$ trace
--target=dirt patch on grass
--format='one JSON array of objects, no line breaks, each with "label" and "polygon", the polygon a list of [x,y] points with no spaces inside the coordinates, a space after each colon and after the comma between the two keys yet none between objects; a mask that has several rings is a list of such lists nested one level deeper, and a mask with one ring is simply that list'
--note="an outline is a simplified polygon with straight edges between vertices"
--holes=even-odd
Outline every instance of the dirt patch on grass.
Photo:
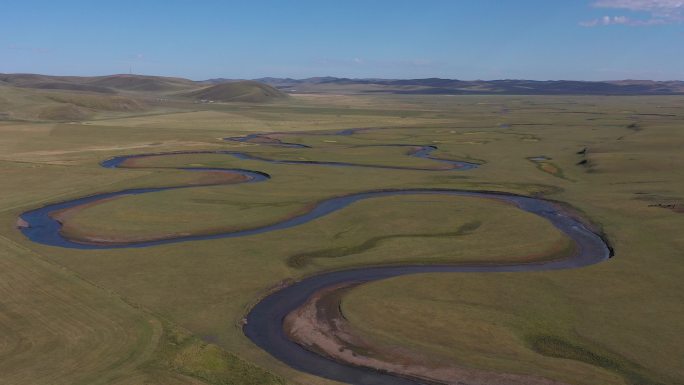
[{"label": "dirt patch on grass", "polygon": [[545,156],[537,156],[535,157],[528,157],[527,159],[535,164],[538,169],[553,176],[557,177],[562,179],[569,180],[564,174],[563,170],[556,164],[550,161],[552,159]]}]

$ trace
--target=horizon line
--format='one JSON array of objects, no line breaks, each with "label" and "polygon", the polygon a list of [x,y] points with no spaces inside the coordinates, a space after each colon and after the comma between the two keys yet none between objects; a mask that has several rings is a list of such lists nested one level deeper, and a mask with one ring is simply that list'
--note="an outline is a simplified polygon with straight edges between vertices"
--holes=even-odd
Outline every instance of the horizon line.
[{"label": "horizon line", "polygon": [[556,82],[566,81],[596,83],[607,82],[636,81],[661,82],[684,82],[684,79],[671,79],[665,80],[643,79],[628,78],[616,79],[592,80],[567,78],[565,79],[543,79],[519,78],[470,79],[456,78],[434,76],[424,77],[391,78],[373,77],[351,77],[327,75],[321,76],[312,76],[299,78],[287,76],[263,76],[252,78],[232,78],[219,76],[200,79],[195,79],[188,77],[173,75],[160,75],[137,73],[115,73],[95,75],[49,74],[45,73],[22,72],[0,72],[0,75],[33,75],[59,77],[85,77],[132,76],[164,77],[169,78],[179,78],[197,82],[202,82],[212,80],[220,80],[237,81],[267,79],[279,79],[302,80],[321,78],[343,79],[364,81],[373,80],[385,81],[388,80],[425,80],[429,79],[450,80],[470,82],[515,81]]}]

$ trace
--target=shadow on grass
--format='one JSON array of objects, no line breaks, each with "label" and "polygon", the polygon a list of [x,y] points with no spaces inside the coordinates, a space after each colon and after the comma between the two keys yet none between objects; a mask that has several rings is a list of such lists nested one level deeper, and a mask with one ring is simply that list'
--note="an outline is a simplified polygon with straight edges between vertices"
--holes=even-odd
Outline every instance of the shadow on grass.
[{"label": "shadow on grass", "polygon": [[296,268],[302,268],[309,264],[312,259],[321,258],[339,258],[349,255],[358,254],[373,248],[382,242],[390,239],[409,238],[426,238],[449,237],[466,235],[476,230],[481,226],[481,222],[477,221],[473,221],[460,226],[456,231],[439,233],[405,234],[386,235],[371,238],[358,245],[348,246],[318,250],[311,252],[290,256],[287,260],[287,265]]}]

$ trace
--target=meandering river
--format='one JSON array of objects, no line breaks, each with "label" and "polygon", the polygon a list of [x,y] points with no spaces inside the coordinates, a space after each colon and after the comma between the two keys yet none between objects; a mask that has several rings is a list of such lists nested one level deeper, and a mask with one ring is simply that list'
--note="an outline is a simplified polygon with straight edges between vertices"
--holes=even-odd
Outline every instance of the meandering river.
[{"label": "meandering river", "polygon": [[[498,192],[474,191],[450,189],[402,189],[367,191],[326,199],[318,202],[306,213],[263,226],[235,231],[118,243],[83,243],[65,237],[60,231],[62,224],[52,216],[57,212],[119,196],[151,193],[164,190],[199,187],[196,185],[130,189],[93,195],[48,205],[24,213],[20,216],[25,225],[20,228],[24,235],[34,242],[52,246],[83,249],[105,249],[153,246],[163,244],[211,239],[244,237],[298,226],[342,209],[355,202],[366,199],[402,195],[445,195],[504,201],[522,210],[545,219],[572,240],[576,246],[571,257],[559,260],[512,264],[422,265],[371,267],[323,273],[304,279],[279,290],[260,300],[247,315],[243,331],[249,339],[276,358],[295,369],[338,381],[361,385],[420,384],[420,381],[396,376],[369,368],[347,365],[317,354],[288,339],[283,329],[283,320],[290,313],[302,305],[313,295],[321,290],[350,282],[362,283],[404,275],[421,273],[518,272],[576,268],[604,261],[612,255],[612,251],[602,236],[590,228],[586,222],[557,203],[543,199]],[[395,166],[383,166],[338,162],[286,160],[269,159],[238,151],[199,151],[126,155],[105,160],[100,164],[107,168],[126,167],[126,160],[196,153],[217,154],[258,161],[298,165],[318,165],[344,167],[356,167],[448,172],[476,168],[477,164],[431,157],[436,146],[391,144],[386,146],[410,147],[407,154],[441,163],[447,168],[418,168]],[[267,181],[271,176],[262,172],[249,170],[193,167],[182,167],[178,170],[222,172],[240,174],[247,183]],[[305,149],[309,146],[265,138],[263,134],[227,139],[234,141],[247,142],[258,140],[263,144]],[[336,135],[353,135],[355,130],[340,130]]]}]

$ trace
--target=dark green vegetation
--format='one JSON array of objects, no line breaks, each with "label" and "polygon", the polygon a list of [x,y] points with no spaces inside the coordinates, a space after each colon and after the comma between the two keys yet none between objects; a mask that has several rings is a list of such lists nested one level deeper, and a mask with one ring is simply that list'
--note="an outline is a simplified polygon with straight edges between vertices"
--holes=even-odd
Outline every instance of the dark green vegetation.
[{"label": "dark green vegetation", "polygon": [[211,384],[260,385],[287,385],[287,381],[241,359],[234,354],[228,353],[215,345],[201,340],[185,331],[176,329],[171,325],[167,325],[166,332],[160,342],[160,349],[156,363],[151,361],[150,366],[164,370],[169,370],[199,379]]},{"label": "dark green vegetation", "polygon": [[[192,188],[117,199],[88,208],[68,219],[73,230],[95,235],[135,236],[171,232],[190,232],[274,222],[326,197],[374,189],[432,187],[503,191],[544,197],[569,203],[602,227],[617,252],[607,263],[573,271],[503,274],[438,274],[403,277],[356,287],[347,293],[341,307],[350,323],[370,341],[414,351],[417,356],[478,369],[536,375],[572,384],[683,384],[684,300],[682,249],[684,182],[678,173],[684,166],[683,97],[377,96],[300,95],[272,103],[198,103],[178,95],[208,86],[167,80],[138,87],[123,80],[79,83],[115,90],[91,92],[0,85],[0,175],[3,187],[0,196],[0,304],[0,382],[10,384],[331,384],[287,368],[255,347],[241,333],[241,321],[252,304],[269,291],[292,280],[326,270],[378,264],[529,260],[563,255],[568,241],[546,222],[496,201],[450,197],[400,197],[367,200],[300,227],[241,239],[223,239],[126,250],[70,250],[31,244],[15,229],[17,214],[39,205],[105,191],[193,183],[209,175],[161,169],[102,169],[97,163],[114,155],[187,150],[237,149],[272,159],[322,160],[432,167],[434,162],[405,156],[405,149],[365,146],[373,143],[437,145],[436,158],[482,161],[483,166],[473,171],[415,171],[270,164],[213,155],[185,155],[141,160],[139,166],[237,167],[267,172],[274,178],[262,183]],[[285,133],[280,140],[314,146],[310,149],[227,142],[220,138],[272,130]],[[566,179],[542,171],[527,158],[547,155]],[[78,121],[56,122],[38,116],[58,106]],[[319,133],[357,127],[376,128],[348,136],[328,136]]]},{"label": "dark green vegetation", "polygon": [[[408,234],[398,234],[379,236],[368,239],[360,244],[356,245],[325,249],[291,256],[287,261],[289,266],[298,268],[306,266],[312,259],[321,258],[339,258],[361,253],[369,250],[377,246],[384,241],[394,239],[409,238],[436,238],[455,237],[468,234],[474,231],[481,226],[481,222],[470,222],[461,226],[455,231],[440,233]],[[337,239],[343,234],[336,234],[333,239]]]},{"label": "dark green vegetation", "polygon": [[644,368],[627,360],[623,357],[611,357],[610,353],[602,355],[582,346],[575,345],[567,341],[555,336],[536,335],[529,338],[531,347],[535,351],[546,356],[573,360],[587,363],[591,365],[607,369],[616,372],[625,378],[628,383],[638,385],[660,385],[664,383],[656,382],[648,378],[648,373],[644,373]]}]

